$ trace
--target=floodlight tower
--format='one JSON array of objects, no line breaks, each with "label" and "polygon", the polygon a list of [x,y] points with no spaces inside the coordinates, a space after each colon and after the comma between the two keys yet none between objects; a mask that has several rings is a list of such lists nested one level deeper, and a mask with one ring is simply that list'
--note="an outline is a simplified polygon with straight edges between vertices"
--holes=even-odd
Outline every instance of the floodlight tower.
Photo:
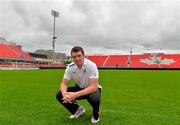
[{"label": "floodlight tower", "polygon": [[59,12],[58,12],[54,10],[52,10],[52,16],[54,17],[53,30],[53,35],[52,39],[53,39],[52,43],[53,49],[53,63],[55,63],[55,42],[57,38],[57,36],[55,34],[55,19],[59,17]]},{"label": "floodlight tower", "polygon": [[127,64],[127,68],[130,68],[131,61],[132,53],[132,48],[130,48],[130,55],[128,57]]}]

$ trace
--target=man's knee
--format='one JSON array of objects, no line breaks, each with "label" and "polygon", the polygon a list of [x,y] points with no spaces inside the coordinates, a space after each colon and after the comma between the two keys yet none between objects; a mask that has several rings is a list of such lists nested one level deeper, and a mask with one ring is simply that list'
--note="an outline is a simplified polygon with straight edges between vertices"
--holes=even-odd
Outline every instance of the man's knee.
[{"label": "man's knee", "polygon": [[94,94],[90,94],[88,98],[89,103],[92,105],[99,105],[100,103],[100,95],[96,94],[98,93],[92,93]]},{"label": "man's knee", "polygon": [[95,105],[99,105],[100,103],[100,99],[98,98],[96,99],[94,99],[93,102]]},{"label": "man's knee", "polygon": [[62,100],[62,94],[59,90],[56,94],[56,98],[60,103]]}]

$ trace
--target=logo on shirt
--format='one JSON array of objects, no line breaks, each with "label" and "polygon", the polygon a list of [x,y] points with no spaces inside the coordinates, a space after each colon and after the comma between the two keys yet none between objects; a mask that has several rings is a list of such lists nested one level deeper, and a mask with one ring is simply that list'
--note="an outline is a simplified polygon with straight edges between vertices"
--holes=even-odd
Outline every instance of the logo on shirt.
[{"label": "logo on shirt", "polygon": [[86,68],[84,67],[83,66],[82,70],[85,74],[86,71]]}]

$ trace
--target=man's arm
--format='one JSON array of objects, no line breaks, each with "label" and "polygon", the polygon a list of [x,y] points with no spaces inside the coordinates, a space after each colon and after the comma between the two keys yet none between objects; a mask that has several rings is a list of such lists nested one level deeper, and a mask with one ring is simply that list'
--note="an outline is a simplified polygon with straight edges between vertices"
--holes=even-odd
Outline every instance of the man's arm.
[{"label": "man's arm", "polygon": [[82,90],[77,92],[78,97],[81,96],[87,95],[96,91],[98,87],[98,78],[91,78],[90,80],[89,78],[90,85],[86,88]]},{"label": "man's arm", "polygon": [[65,79],[63,79],[60,85],[60,90],[62,94],[63,98],[65,98],[68,93],[67,94],[67,89],[69,80]]},{"label": "man's arm", "polygon": [[98,87],[98,78],[91,78],[89,79],[90,85],[88,87],[82,90],[75,92],[69,92],[69,96],[71,101],[76,99],[77,98],[81,96],[87,95],[96,91]]}]

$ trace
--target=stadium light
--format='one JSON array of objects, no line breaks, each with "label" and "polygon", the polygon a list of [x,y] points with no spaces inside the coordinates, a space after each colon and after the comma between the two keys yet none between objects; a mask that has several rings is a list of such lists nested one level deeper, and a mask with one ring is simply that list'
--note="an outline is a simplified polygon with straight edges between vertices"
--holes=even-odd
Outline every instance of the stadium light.
[{"label": "stadium light", "polygon": [[132,48],[130,48],[130,55],[128,57],[127,64],[127,68],[130,68],[131,60],[132,52]]},{"label": "stadium light", "polygon": [[52,16],[54,17],[53,30],[53,35],[52,39],[53,39],[52,43],[53,49],[53,62],[55,62],[55,41],[57,38],[57,36],[55,36],[55,18],[58,18],[59,16],[59,12],[58,12],[54,10],[52,10]]}]

